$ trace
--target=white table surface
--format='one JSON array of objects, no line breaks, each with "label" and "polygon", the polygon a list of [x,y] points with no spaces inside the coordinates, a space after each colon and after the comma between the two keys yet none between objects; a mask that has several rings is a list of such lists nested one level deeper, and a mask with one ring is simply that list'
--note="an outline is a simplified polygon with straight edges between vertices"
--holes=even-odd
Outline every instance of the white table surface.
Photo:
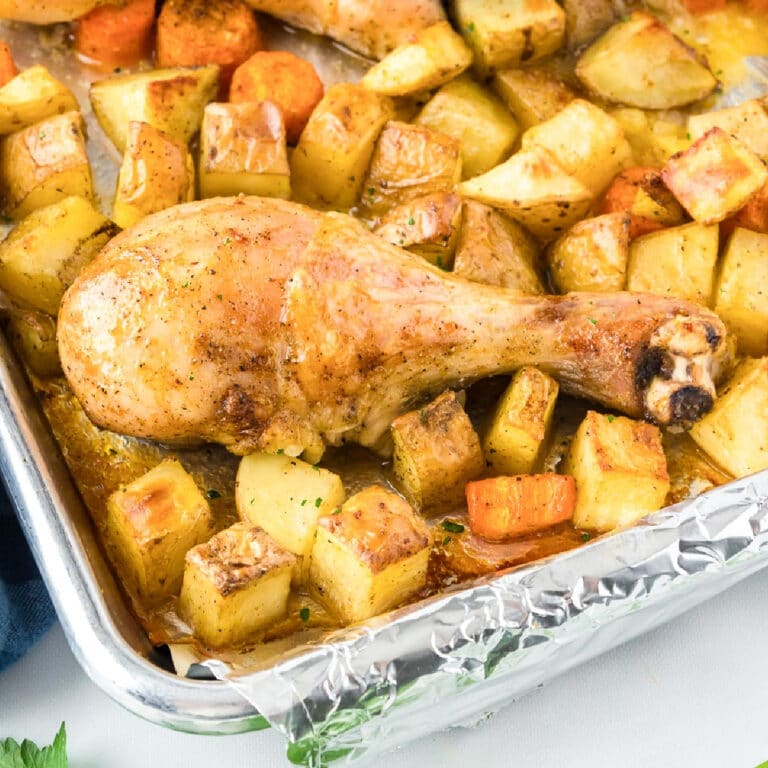
[{"label": "white table surface", "polygon": [[[767,569],[672,622],[577,669],[511,705],[480,726],[432,735],[372,763],[390,768],[530,767],[650,768],[658,766],[709,768],[753,768],[768,759],[768,573]],[[196,768],[274,768],[288,766],[282,737],[273,731],[223,737],[204,737],[171,732],[141,720],[123,710],[92,684],[72,657],[58,625],[24,659],[0,675],[0,735],[49,743],[63,719],[67,724],[71,768],[133,768],[148,766]]]}]

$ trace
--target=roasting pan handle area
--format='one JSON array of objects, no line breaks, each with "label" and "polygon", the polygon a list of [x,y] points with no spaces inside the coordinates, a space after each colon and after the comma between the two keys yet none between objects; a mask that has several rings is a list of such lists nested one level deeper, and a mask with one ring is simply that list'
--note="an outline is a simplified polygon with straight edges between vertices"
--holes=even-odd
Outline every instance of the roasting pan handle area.
[{"label": "roasting pan handle area", "polygon": [[151,647],[145,634],[128,608],[99,548],[88,513],[75,488],[59,448],[27,380],[5,337],[0,333],[0,470],[23,530],[48,589],[71,650],[89,677],[105,692],[130,711],[150,721],[173,729],[197,733],[235,733],[269,727],[265,719],[243,698],[224,682],[189,680],[164,671],[147,660]]}]

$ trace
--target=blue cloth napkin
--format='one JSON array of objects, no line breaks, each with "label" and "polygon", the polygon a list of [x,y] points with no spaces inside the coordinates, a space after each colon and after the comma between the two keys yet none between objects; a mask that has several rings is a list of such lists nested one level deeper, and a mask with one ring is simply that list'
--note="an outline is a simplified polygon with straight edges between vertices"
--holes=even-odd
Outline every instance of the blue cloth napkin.
[{"label": "blue cloth napkin", "polygon": [[18,659],[50,628],[56,618],[53,607],[17,520],[15,513],[2,485],[0,485],[0,671]]}]

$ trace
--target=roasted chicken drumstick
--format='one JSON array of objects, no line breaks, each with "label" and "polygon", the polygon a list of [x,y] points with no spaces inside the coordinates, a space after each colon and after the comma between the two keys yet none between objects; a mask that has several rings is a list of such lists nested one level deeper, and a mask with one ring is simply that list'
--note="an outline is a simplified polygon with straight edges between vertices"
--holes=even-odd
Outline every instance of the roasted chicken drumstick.
[{"label": "roasted chicken drumstick", "polygon": [[457,278],[376,237],[348,215],[319,212],[281,200],[241,197],[211,199],[174,207],[149,217],[112,240],[69,289],[61,307],[58,329],[62,366],[77,396],[95,423],[118,432],[169,442],[213,441],[240,453],[261,449],[320,455],[323,445],[352,441],[376,448],[394,417],[433,393],[532,363],[558,378],[564,390],[627,413],[664,423],[693,421],[711,406],[715,380],[728,358],[724,325],[714,313],[686,301],[629,293],[530,297]]}]

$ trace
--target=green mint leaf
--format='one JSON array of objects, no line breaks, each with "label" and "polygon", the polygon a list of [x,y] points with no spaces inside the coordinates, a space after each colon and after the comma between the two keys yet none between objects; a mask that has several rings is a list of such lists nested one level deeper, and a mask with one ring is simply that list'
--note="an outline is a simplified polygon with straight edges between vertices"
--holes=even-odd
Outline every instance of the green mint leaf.
[{"label": "green mint leaf", "polygon": [[5,768],[67,768],[66,743],[66,730],[63,722],[52,744],[42,749],[38,748],[32,741],[25,740],[20,744],[10,738],[0,741],[0,767]]}]

